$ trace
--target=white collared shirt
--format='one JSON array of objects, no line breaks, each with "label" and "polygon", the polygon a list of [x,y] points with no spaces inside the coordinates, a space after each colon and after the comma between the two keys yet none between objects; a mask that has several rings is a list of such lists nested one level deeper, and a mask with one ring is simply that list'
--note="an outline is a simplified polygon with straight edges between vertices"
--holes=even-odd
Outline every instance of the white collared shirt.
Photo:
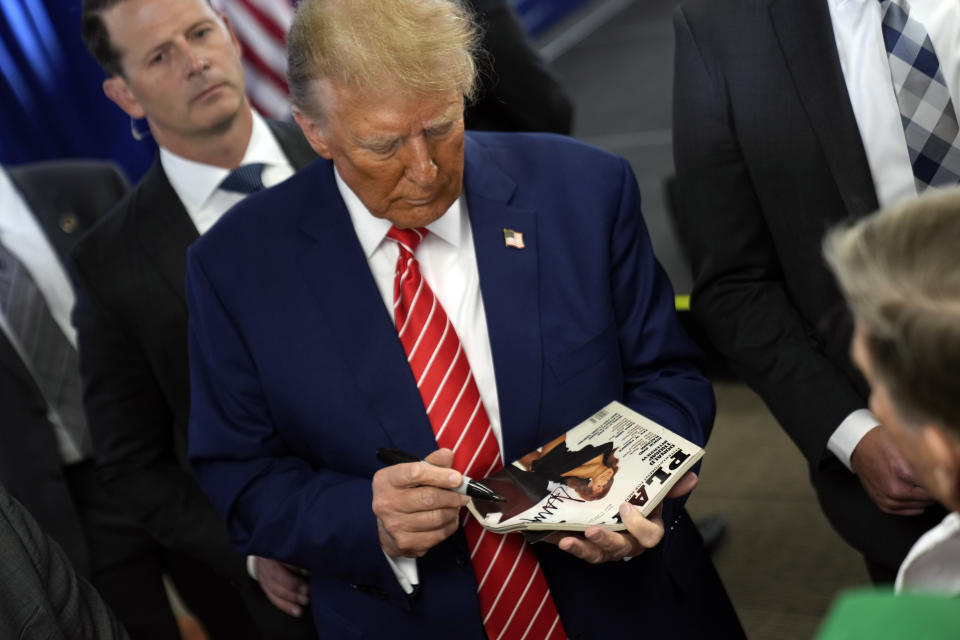
[{"label": "white collared shirt", "polygon": [[[503,450],[499,406],[493,360],[489,339],[471,228],[467,214],[465,200],[461,195],[451,206],[445,214],[426,227],[430,232],[415,251],[422,275],[447,314],[461,342],[502,454]],[[397,243],[385,237],[392,225],[387,219],[374,217],[335,171],[337,186],[349,212],[355,230],[388,313],[393,318],[393,298],[396,262],[399,256]]]},{"label": "white collared shirt", "polygon": [[[885,208],[916,196],[916,189],[896,95],[891,80],[888,56],[881,31],[882,13],[878,0],[828,0],[835,40],[848,93],[863,143],[880,206]],[[910,15],[924,25],[930,36],[955,108],[960,114],[960,4],[954,0],[909,0]],[[852,452],[864,435],[879,423],[868,409],[860,409],[849,415],[829,439],[828,447],[849,469]]]},{"label": "white collared shirt", "polygon": [[[4,169],[0,166],[0,241],[11,251],[30,273],[36,285],[42,294],[54,319],[70,343],[76,348],[76,332],[70,322],[70,314],[75,301],[75,296],[65,269],[45,233]],[[48,418],[53,425],[61,458],[66,465],[82,460],[83,456],[53,408],[48,406]],[[28,370],[32,371],[32,364],[25,356],[18,339],[11,332],[2,309],[0,309],[0,327],[22,359]]]},{"label": "white collared shirt", "polygon": [[[430,231],[415,252],[423,277],[446,312],[460,339],[502,455],[503,444],[494,366],[481,293],[472,232],[462,194],[442,216],[426,227]],[[393,318],[393,295],[396,263],[399,256],[398,244],[385,237],[392,225],[388,220],[373,216],[335,170],[337,187],[350,215],[355,230],[388,313]],[[414,585],[419,583],[416,558],[386,556],[405,593],[412,593]]]},{"label": "white collared shirt", "polygon": [[[160,147],[160,162],[174,190],[177,194],[201,236],[228,210],[242,200],[246,194],[221,190],[217,187],[229,173],[228,169],[189,160]],[[262,181],[266,187],[272,187],[293,175],[294,170],[263,118],[253,110],[253,126],[250,140],[240,164],[263,163]]]},{"label": "white collared shirt", "polygon": [[900,566],[895,583],[895,592],[912,591],[928,592],[954,597],[960,595],[960,514],[952,511],[938,525],[920,537],[913,546]]}]

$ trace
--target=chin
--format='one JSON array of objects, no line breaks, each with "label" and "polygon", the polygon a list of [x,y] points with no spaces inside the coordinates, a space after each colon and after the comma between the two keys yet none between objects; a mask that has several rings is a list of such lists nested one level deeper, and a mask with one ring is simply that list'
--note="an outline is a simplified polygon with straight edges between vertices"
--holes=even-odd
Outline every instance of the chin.
[{"label": "chin", "polygon": [[205,119],[206,120],[204,129],[214,132],[221,132],[229,130],[232,125],[236,122],[240,112],[240,108],[232,106],[229,108],[218,109],[216,113]]},{"label": "chin", "polygon": [[207,113],[206,118],[213,120],[221,120],[235,117],[241,110],[245,103],[245,98],[236,91],[233,87],[221,87],[219,95],[210,96],[209,100],[196,102],[197,108],[201,113]]},{"label": "chin", "polygon": [[424,211],[416,210],[408,210],[393,214],[388,213],[385,217],[396,226],[400,228],[420,228],[425,227],[441,217],[449,207],[439,210],[432,208]]}]

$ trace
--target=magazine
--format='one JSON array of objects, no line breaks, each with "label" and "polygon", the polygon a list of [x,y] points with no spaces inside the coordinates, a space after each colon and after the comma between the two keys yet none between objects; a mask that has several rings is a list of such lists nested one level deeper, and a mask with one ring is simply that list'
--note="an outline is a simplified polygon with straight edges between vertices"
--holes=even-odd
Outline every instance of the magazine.
[{"label": "magazine", "polygon": [[615,531],[626,529],[618,513],[620,504],[628,502],[639,507],[645,517],[652,512],[671,488],[703,455],[703,449],[615,400],[559,437],[482,480],[483,484],[507,499],[505,503],[474,499],[466,506],[482,526],[493,532],[567,530],[581,531],[594,524]]}]

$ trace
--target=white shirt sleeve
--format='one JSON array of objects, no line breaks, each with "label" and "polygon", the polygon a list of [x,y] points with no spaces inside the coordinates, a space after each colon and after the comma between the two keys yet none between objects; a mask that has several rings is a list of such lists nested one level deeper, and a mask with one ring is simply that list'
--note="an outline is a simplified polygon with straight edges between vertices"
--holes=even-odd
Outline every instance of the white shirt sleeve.
[{"label": "white shirt sleeve", "polygon": [[415,586],[419,584],[419,579],[416,558],[402,557],[392,557],[383,552],[400,585],[404,592],[408,595],[413,593]]},{"label": "white shirt sleeve", "polygon": [[867,409],[861,409],[853,412],[847,416],[834,432],[828,442],[828,448],[848,469],[852,471],[850,460],[853,452],[857,445],[867,432],[877,427],[879,423],[873,414]]}]

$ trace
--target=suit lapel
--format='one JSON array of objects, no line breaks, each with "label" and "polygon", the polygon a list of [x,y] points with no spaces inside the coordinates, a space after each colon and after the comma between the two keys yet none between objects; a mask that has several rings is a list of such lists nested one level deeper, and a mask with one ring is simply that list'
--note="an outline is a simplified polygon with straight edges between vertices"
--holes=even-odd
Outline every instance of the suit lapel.
[{"label": "suit lapel", "polygon": [[770,0],[770,16],[788,67],[801,101],[818,138],[848,213],[855,216],[865,215],[878,207],[875,190],[865,152],[846,87],[836,48],[832,25],[826,0],[805,1],[799,0]]},{"label": "suit lapel", "polygon": [[[334,180],[331,163],[323,162],[304,169],[312,175],[298,183],[310,189],[294,201],[304,208],[300,218],[300,228],[306,236],[306,246],[298,260],[301,270],[321,309],[323,320],[335,338],[332,343],[338,345],[362,395],[361,403],[373,413],[386,433],[383,445],[397,447],[422,456],[438,448],[404,351],[371,273],[366,259]],[[325,207],[306,206],[313,202],[324,202]]]},{"label": "suit lapel", "polygon": [[[167,178],[157,157],[141,184],[138,205],[141,209],[136,221],[140,242],[164,278],[185,305],[185,275],[186,251],[199,235],[182,202]],[[305,141],[297,125],[269,120],[268,125],[294,169],[298,170],[318,157]]]},{"label": "suit lapel", "polygon": [[0,367],[6,368],[15,376],[23,380],[29,387],[35,391],[38,397],[42,398],[40,391],[33,377],[20,356],[4,332],[0,330]]},{"label": "suit lapel", "polygon": [[[186,251],[199,236],[195,226],[163,170],[158,157],[142,181],[138,205],[141,209],[136,220],[140,242],[162,275],[185,306],[185,275]],[[316,159],[316,155],[306,142],[296,125],[270,120],[268,126],[296,171]]]},{"label": "suit lapel", "polygon": [[[542,366],[540,326],[537,224],[536,212],[510,204],[518,185],[501,171],[480,146],[468,137],[466,147],[465,190],[475,249],[481,289],[496,377],[506,464],[544,443],[538,431]],[[522,233],[525,248],[520,249],[505,246],[504,229],[509,229]]]},{"label": "suit lapel", "polygon": [[[66,181],[71,178],[69,164],[64,162],[62,168],[52,167],[32,170],[26,167],[11,170],[8,174],[11,180],[19,191],[65,269],[69,269],[67,257],[77,240],[97,219],[104,211],[96,212],[93,216],[86,208],[71,202],[67,194],[76,193],[74,189],[68,188],[69,183],[51,189],[51,182]],[[68,232],[64,231],[61,227],[68,219],[76,226]],[[101,189],[101,185],[96,184],[87,186],[90,190]]]},{"label": "suit lapel", "polygon": [[146,253],[186,308],[184,283],[187,248],[198,238],[198,232],[178,196],[170,184],[157,158],[141,183],[135,206],[138,210],[135,220],[138,238]]}]

